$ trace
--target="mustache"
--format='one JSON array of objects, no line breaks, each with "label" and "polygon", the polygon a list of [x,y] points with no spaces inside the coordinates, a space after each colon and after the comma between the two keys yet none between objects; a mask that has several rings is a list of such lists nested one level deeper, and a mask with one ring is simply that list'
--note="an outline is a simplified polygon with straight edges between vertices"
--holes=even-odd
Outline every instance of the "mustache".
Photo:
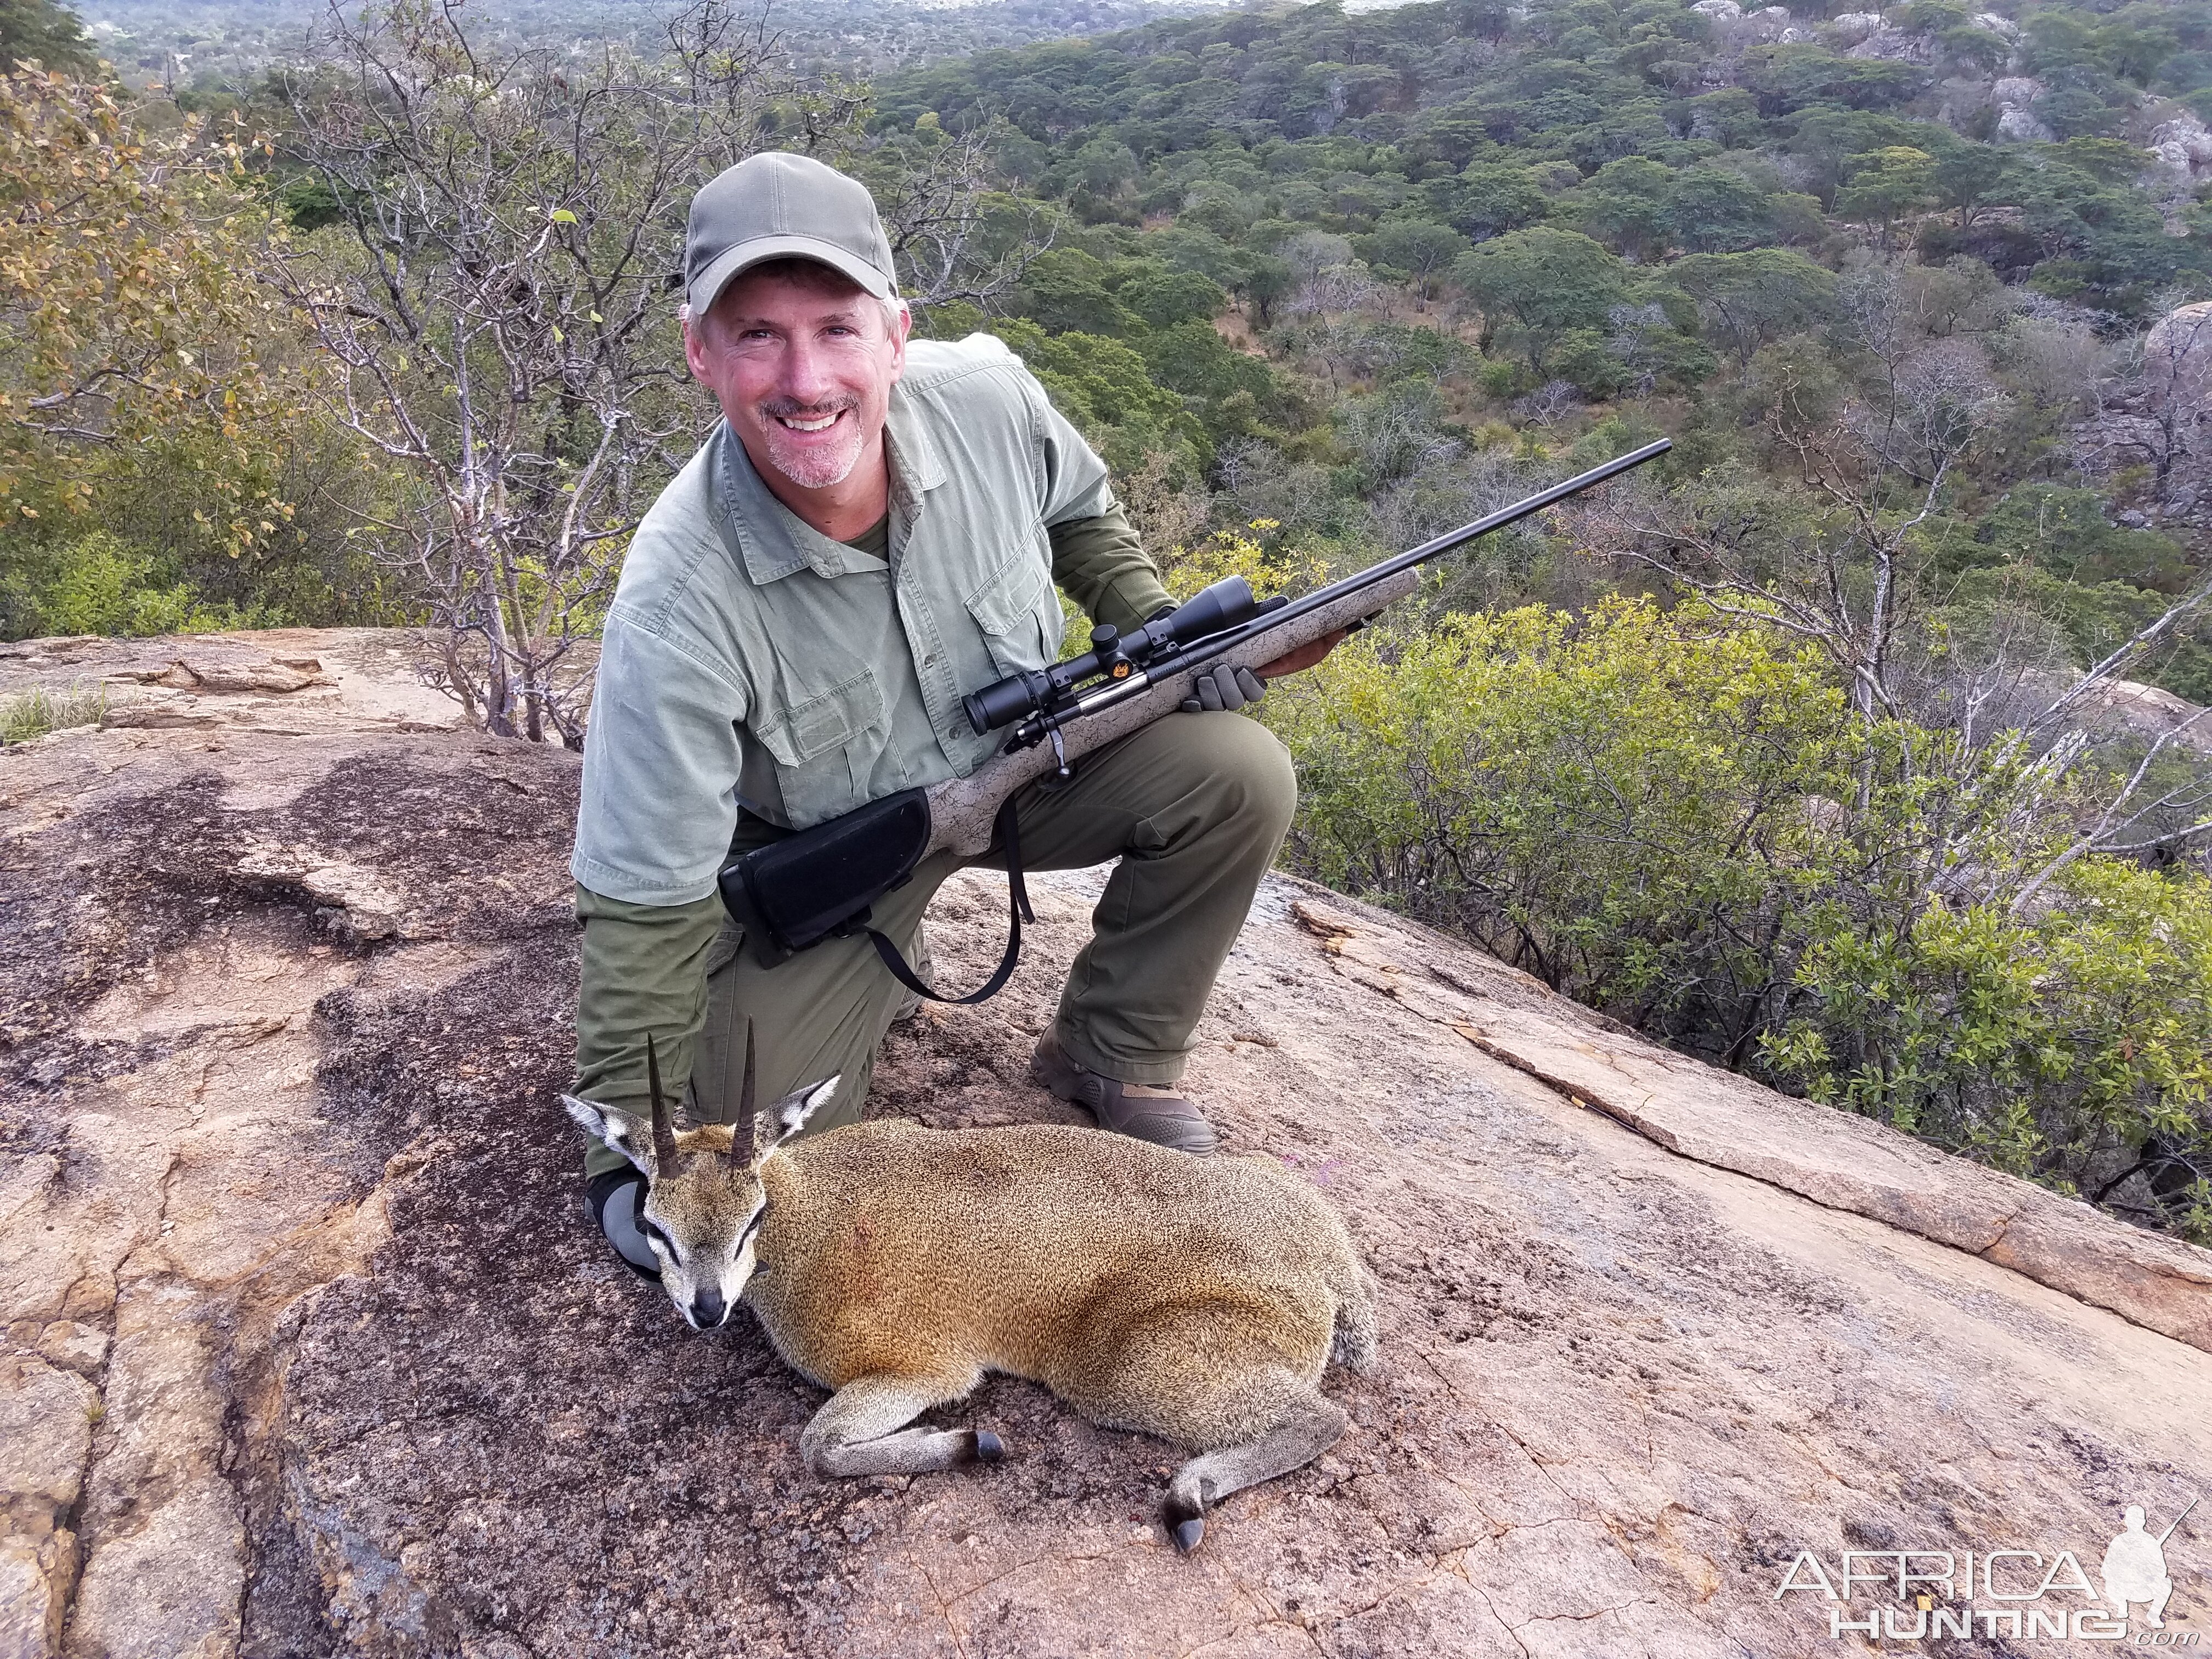
[{"label": "mustache", "polygon": [[763,400],[758,406],[763,413],[771,417],[787,419],[817,419],[856,408],[860,400],[856,395],[848,394],[810,404],[787,397],[778,396]]}]

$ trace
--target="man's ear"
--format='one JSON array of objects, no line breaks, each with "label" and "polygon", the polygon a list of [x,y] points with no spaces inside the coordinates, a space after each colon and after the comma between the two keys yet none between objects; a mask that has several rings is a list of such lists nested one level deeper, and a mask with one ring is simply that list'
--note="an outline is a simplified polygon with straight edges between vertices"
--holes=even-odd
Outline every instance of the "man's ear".
[{"label": "man's ear", "polygon": [[895,316],[886,316],[887,337],[891,350],[890,381],[895,385],[902,379],[906,363],[907,349],[914,319],[904,300],[896,301],[897,309]]},{"label": "man's ear", "polygon": [[569,1116],[587,1136],[599,1141],[622,1156],[650,1179],[653,1172],[648,1138],[644,1124],[615,1109],[564,1093],[559,1097]]},{"label": "man's ear", "polygon": [[811,1119],[833,1098],[842,1078],[835,1074],[830,1079],[786,1095],[759,1115],[756,1126],[756,1158],[786,1142],[801,1132]]},{"label": "man's ear", "polygon": [[707,320],[703,314],[687,314],[680,324],[684,348],[686,364],[695,380],[711,387],[711,365],[708,357],[710,343],[706,337]]}]

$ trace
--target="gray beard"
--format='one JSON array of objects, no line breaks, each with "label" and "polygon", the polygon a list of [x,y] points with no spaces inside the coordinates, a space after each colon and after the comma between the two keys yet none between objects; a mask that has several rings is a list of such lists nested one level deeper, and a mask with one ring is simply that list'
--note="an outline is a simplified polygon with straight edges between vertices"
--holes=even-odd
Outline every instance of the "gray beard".
[{"label": "gray beard", "polygon": [[772,415],[768,421],[767,443],[769,462],[791,482],[802,489],[817,489],[832,487],[843,482],[854,471],[866,445],[855,424],[850,440],[836,451],[802,450],[793,454],[784,441],[781,428]]}]

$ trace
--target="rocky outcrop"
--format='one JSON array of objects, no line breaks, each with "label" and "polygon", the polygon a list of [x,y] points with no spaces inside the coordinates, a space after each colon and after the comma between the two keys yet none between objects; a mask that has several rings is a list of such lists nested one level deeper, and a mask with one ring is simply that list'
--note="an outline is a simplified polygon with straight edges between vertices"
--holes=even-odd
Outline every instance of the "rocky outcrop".
[{"label": "rocky outcrop", "polygon": [[2172,186],[2184,191],[2212,173],[2212,131],[2195,114],[2185,112],[2152,129],[2148,149],[2172,177]]},{"label": "rocky outcrop", "polygon": [[[909,1480],[817,1483],[799,1467],[795,1433],[819,1401],[745,1322],[702,1338],[611,1260],[580,1217],[573,1135],[551,1097],[567,1078],[574,948],[565,873],[575,759],[377,714],[359,701],[304,717],[67,732],[0,754],[0,920],[8,930],[0,1194],[1,1655],[426,1656],[465,1659],[671,1655],[1780,1655],[1832,1651],[1830,1619],[1914,1620],[1916,1599],[1861,1583],[1849,1605],[1778,1588],[1808,1551],[1835,1577],[1843,1552],[2025,1550],[2095,1565],[2131,1502],[2161,1528],[2212,1478],[2212,1354],[2204,1351],[2212,1258],[1648,1045],[1479,953],[1298,882],[1269,882],[1209,1010],[1190,1075],[1235,1149],[1301,1169],[1341,1206],[1380,1283],[1382,1350],[1372,1374],[1329,1381],[1356,1425],[1317,1465],[1229,1501],[1198,1557],[1177,1559],[1151,1517],[1170,1448],[1091,1427],[1032,1386],[995,1379],[945,1419],[988,1424],[1010,1443],[1004,1465]],[[872,1108],[945,1127],[1074,1116],[1024,1082],[1024,1063],[1086,925],[1097,872],[1036,877],[1038,925],[1022,971],[993,1003],[920,1015],[888,1040]],[[979,872],[953,881],[931,912],[934,959],[949,979],[978,979],[998,950],[1004,884]],[[2199,1510],[2166,1542],[2176,1632],[2212,1619],[2212,1526]]]}]

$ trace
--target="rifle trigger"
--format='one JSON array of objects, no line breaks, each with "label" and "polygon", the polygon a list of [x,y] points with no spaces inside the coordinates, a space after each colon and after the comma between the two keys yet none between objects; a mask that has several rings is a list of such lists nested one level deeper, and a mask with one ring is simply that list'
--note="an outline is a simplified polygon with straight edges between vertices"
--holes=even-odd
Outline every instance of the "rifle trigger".
[{"label": "rifle trigger", "polygon": [[1040,787],[1048,793],[1064,787],[1073,781],[1074,774],[1066,757],[1060,728],[1055,726],[1048,730],[1056,763],[1054,771],[1040,781]]}]

